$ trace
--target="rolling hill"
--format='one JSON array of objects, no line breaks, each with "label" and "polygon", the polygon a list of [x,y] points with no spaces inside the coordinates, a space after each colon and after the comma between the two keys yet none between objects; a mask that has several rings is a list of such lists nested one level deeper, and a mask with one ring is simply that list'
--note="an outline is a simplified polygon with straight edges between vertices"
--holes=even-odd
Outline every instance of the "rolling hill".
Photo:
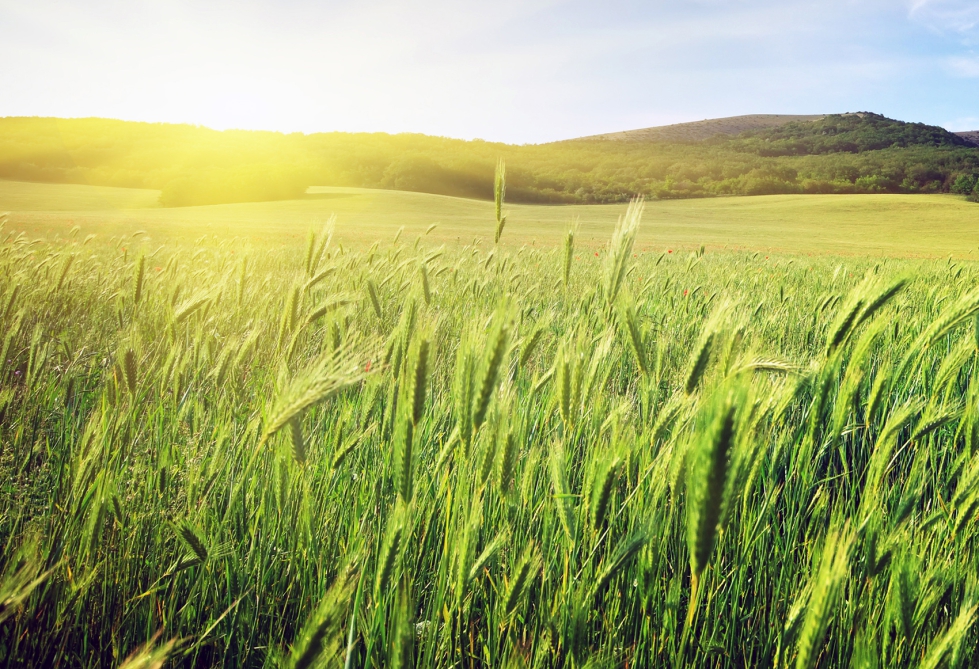
[{"label": "rolling hill", "polygon": [[[346,247],[366,248],[378,240],[392,240],[398,234],[406,245],[420,238],[427,244],[459,247],[481,237],[484,251],[492,244],[495,226],[493,202],[393,190],[316,187],[295,200],[171,208],[157,205],[158,191],[60,184],[38,184],[0,180],[0,212],[10,211],[3,235],[26,233],[28,239],[84,238],[94,233],[96,245],[115,244],[134,252],[133,244],[151,256],[157,248],[190,242],[197,244],[229,244],[240,253],[303,243],[309,232],[336,214],[336,241]],[[777,195],[747,198],[713,198],[648,201],[636,245],[637,254],[700,249],[800,254],[829,254],[841,256],[979,258],[979,208],[960,199],[939,195]],[[561,248],[569,221],[575,217],[579,225],[574,243],[587,250],[581,257],[598,262],[605,246],[626,204],[553,206],[526,204],[507,204],[508,221],[500,242],[507,247]]]},{"label": "rolling hill", "polygon": [[0,178],[24,181],[156,189],[163,207],[295,199],[312,186],[377,188],[481,199],[491,199],[494,168],[500,158],[507,162],[507,195],[510,202],[553,204],[592,204],[624,202],[640,193],[650,199],[674,199],[738,195],[876,193],[973,193],[979,180],[979,151],[968,132],[960,136],[938,127],[893,120],[870,112],[816,116],[762,115],[721,119],[649,129],[536,145],[513,145],[412,134],[358,133],[289,134],[251,131],[219,131],[188,125],[137,123],[103,119],[0,118]]},{"label": "rolling hill", "polygon": [[599,140],[633,142],[697,142],[720,135],[736,136],[744,132],[763,130],[791,123],[813,121],[821,119],[826,115],[797,115],[753,114],[682,123],[582,137],[580,140]]},{"label": "rolling hill", "polygon": [[[661,143],[688,143],[699,142],[720,136],[734,137],[746,133],[755,133],[792,124],[804,124],[825,119],[827,114],[816,115],[752,114],[681,123],[587,136],[570,141],[603,141]],[[979,146],[979,131],[957,131],[953,133],[972,145]],[[861,118],[875,115],[858,112],[834,115],[840,117],[855,116]]]},{"label": "rolling hill", "polygon": [[972,143],[977,146],[979,146],[979,130],[972,131],[958,131],[954,133]]}]

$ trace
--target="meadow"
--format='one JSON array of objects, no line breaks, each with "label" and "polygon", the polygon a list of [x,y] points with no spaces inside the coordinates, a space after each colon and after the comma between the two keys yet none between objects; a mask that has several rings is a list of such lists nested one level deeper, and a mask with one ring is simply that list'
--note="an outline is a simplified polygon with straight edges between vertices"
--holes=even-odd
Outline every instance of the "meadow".
[{"label": "meadow", "polygon": [[[974,667],[979,596],[979,388],[975,381],[979,335],[979,267],[913,219],[930,211],[975,246],[965,213],[956,221],[953,198],[813,201],[789,220],[794,200],[753,198],[755,232],[782,252],[751,251],[730,218],[735,202],[684,227],[684,201],[580,211],[577,228],[567,208],[528,208],[446,199],[434,210],[406,198],[401,218],[355,213],[369,195],[350,190],[291,202],[172,210],[106,207],[84,189],[32,210],[26,194],[0,233],[0,663],[23,666],[371,666]],[[860,206],[916,210],[884,240],[861,235]],[[326,203],[337,220],[310,226]],[[820,215],[840,227],[819,229]]]},{"label": "meadow", "polygon": [[[495,217],[493,201],[398,191],[314,186],[302,199],[164,209],[156,204],[160,191],[80,185],[31,183],[0,180],[0,212],[10,212],[10,225],[44,238],[64,237],[74,226],[103,238],[145,232],[138,242],[152,252],[159,244],[233,238],[262,247],[302,245],[309,228],[318,227],[335,214],[341,223],[336,230],[336,242],[365,249],[378,240],[391,239],[401,226],[407,238],[424,235],[427,243],[458,248],[491,234]],[[789,254],[823,254],[903,258],[976,258],[979,254],[979,206],[955,195],[784,195],[648,201],[636,242],[638,251],[697,250],[704,244],[709,250],[739,250]],[[559,247],[570,219],[578,219],[578,243],[596,249],[605,245],[626,205],[536,205],[508,204],[507,232],[501,243],[516,250],[521,246]]]}]

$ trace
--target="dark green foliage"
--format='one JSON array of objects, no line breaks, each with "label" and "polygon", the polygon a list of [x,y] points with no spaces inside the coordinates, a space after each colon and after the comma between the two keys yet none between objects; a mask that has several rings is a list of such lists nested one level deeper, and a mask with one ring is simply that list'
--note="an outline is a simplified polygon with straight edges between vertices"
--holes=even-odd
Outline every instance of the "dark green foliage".
[{"label": "dark green foliage", "polygon": [[962,195],[972,195],[979,183],[979,174],[960,174],[955,180],[950,189],[951,192]]},{"label": "dark green foliage", "polygon": [[918,123],[908,123],[890,119],[878,114],[861,112],[853,114],[830,115],[820,120],[808,122],[796,122],[762,131],[744,133],[740,139],[729,142],[732,147],[740,148],[762,156],[819,155],[838,153],[860,153],[890,148],[906,148],[914,146],[953,147],[975,147],[971,142],[942,128]]}]

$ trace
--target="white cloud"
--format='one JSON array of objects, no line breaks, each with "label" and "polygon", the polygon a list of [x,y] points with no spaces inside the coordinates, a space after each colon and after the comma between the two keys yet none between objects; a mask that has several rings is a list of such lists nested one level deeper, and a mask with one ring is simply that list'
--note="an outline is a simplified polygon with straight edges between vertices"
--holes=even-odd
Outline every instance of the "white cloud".
[{"label": "white cloud", "polygon": [[956,57],[951,57],[947,59],[947,65],[952,74],[959,77],[972,78],[979,78],[979,56],[958,56]]},{"label": "white cloud", "polygon": [[943,123],[942,126],[954,132],[970,131],[979,130],[979,117],[975,116],[966,116],[957,118],[949,122]]},{"label": "white cloud", "polygon": [[970,33],[979,27],[979,4],[974,0],[913,0],[910,9],[911,18],[934,29],[965,34]]}]

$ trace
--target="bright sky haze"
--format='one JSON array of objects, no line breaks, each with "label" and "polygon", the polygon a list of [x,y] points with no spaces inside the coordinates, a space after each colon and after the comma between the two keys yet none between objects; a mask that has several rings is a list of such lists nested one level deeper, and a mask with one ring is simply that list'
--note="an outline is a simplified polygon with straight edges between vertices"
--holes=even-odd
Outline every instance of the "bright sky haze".
[{"label": "bright sky haze", "polygon": [[802,114],[872,110],[900,120],[928,122],[954,130],[979,129],[979,0],[738,0],[650,1],[499,0],[479,3],[456,0],[342,1],[272,0],[216,1],[0,0],[1,116],[90,116],[291,132],[354,131],[410,132],[521,143],[534,143],[706,118],[755,113]]}]

